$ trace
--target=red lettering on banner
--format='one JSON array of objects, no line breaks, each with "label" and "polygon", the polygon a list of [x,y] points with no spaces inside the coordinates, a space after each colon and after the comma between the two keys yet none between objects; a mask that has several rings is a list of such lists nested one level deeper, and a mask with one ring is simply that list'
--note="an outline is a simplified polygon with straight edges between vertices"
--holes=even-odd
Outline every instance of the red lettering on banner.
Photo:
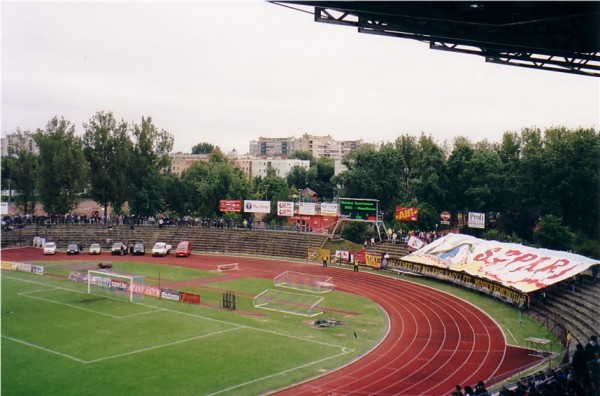
[{"label": "red lettering on banner", "polygon": [[[475,261],[482,261],[486,263],[486,264],[490,264],[490,260],[489,262],[488,259],[493,257],[495,252],[496,253],[502,250],[502,248],[498,247],[496,248],[492,248],[487,250],[483,253],[478,254],[472,259]],[[496,263],[506,261],[505,259],[495,258],[492,261],[492,263]]]},{"label": "red lettering on banner", "polygon": [[540,265],[542,263],[546,261],[551,260],[551,257],[540,257],[538,260],[530,264],[527,268],[527,270],[532,272],[536,272],[536,267]]}]

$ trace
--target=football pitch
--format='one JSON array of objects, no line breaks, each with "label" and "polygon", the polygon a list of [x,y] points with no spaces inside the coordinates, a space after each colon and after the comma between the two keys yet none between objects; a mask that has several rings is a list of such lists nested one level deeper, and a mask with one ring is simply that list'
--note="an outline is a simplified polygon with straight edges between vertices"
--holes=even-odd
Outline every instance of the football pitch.
[{"label": "football pitch", "polygon": [[[386,316],[377,305],[362,297],[338,291],[327,293],[324,304],[325,314],[311,318],[252,307],[252,298],[267,288],[273,288],[273,280],[241,277],[223,282],[219,278],[222,274],[202,270],[142,263],[113,263],[116,272],[147,276],[148,282],[182,281],[204,279],[201,283],[187,282],[181,290],[201,294],[201,305],[188,304],[144,296],[132,302],[106,295],[88,294],[87,284],[65,279],[74,262],[43,263],[48,273],[43,276],[27,273],[2,270],[2,337],[2,395],[104,395],[108,394],[211,395],[250,395],[263,394],[328,372],[364,354],[381,340],[387,330]],[[224,290],[235,291],[237,298],[237,310],[229,311],[218,307]],[[321,328],[313,325],[316,320],[326,318],[338,320],[339,326]]]}]

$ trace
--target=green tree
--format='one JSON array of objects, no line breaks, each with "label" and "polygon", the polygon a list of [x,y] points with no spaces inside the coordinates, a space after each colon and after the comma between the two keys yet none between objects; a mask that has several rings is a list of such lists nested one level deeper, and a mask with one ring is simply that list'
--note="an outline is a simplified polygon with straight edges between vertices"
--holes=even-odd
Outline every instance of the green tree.
[{"label": "green tree", "polygon": [[545,215],[540,221],[534,233],[534,241],[541,247],[556,250],[570,250],[573,248],[575,240],[575,235],[569,228],[561,224],[560,218],[552,215]]},{"label": "green tree", "polygon": [[174,139],[172,135],[166,131],[157,129],[150,117],[142,118],[141,124],[134,124],[131,133],[134,140],[131,161],[130,184],[130,194],[129,205],[133,214],[145,216],[154,215],[166,209],[164,199],[166,183],[166,177],[163,173],[170,163],[169,154],[172,150]]},{"label": "green tree", "polygon": [[[36,192],[36,186],[38,162],[38,155],[33,153],[25,148],[23,144],[17,144],[15,148],[9,148],[9,156],[5,157],[2,162],[2,174],[3,180],[11,180],[5,187],[18,192],[13,197],[13,201],[22,213],[27,214],[34,213],[35,205],[37,201]],[[17,131],[15,139],[25,139],[24,135]]]},{"label": "green tree", "polygon": [[85,131],[83,136],[84,154],[90,169],[89,181],[90,185],[90,196],[104,207],[106,213],[108,213],[108,206],[112,204],[118,214],[127,200],[129,191],[130,157],[132,150],[132,144],[127,132],[128,126],[124,121],[117,123],[111,112],[98,112],[84,125]]},{"label": "green tree", "polygon": [[78,195],[86,185],[87,175],[87,165],[85,161],[81,139],[75,135],[75,130],[73,125],[63,118],[55,117],[48,122],[45,130],[37,130],[34,139],[39,149],[39,155],[37,185],[40,201],[49,214],[67,214],[77,205]]},{"label": "green tree", "polygon": [[191,152],[193,154],[208,154],[212,153],[215,148],[215,146],[209,143],[205,142],[202,142],[197,144],[192,147]]},{"label": "green tree", "polygon": [[233,166],[233,164],[222,155],[219,155],[220,150],[215,150],[210,156],[208,163],[204,162],[195,162],[182,176],[182,180],[192,193],[189,198],[190,206],[193,208],[193,212],[199,215],[212,217],[219,213],[219,201],[222,199],[243,199],[249,196],[251,192],[250,182],[240,169]]}]

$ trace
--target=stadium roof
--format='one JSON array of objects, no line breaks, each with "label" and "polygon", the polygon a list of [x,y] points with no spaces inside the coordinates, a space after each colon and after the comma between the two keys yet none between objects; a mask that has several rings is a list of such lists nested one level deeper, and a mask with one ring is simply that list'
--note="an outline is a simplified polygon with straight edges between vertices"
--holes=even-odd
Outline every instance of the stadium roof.
[{"label": "stadium roof", "polygon": [[276,4],[304,11],[310,6],[315,21],[356,27],[361,32],[417,40],[429,43],[429,48],[483,56],[487,62],[600,77],[600,2],[596,1],[398,1],[385,2],[373,1],[272,1]]}]

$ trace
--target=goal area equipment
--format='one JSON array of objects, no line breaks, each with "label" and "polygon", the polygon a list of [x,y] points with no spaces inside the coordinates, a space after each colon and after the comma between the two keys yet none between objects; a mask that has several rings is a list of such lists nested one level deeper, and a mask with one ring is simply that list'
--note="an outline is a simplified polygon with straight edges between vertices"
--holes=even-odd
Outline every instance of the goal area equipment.
[{"label": "goal area equipment", "polygon": [[321,314],[325,311],[321,305],[324,297],[316,295],[297,293],[273,289],[267,289],[253,298],[253,307],[258,308],[265,309],[287,313],[304,316],[311,317]]},{"label": "goal area equipment", "polygon": [[132,302],[137,295],[134,294],[134,285],[144,284],[144,277],[132,275],[115,273],[106,271],[88,270],[87,279],[88,289],[88,293],[93,294],[102,295]]},{"label": "goal area equipment", "polygon": [[223,272],[233,270],[239,270],[239,266],[237,262],[233,263],[225,264],[221,264],[217,266],[218,270],[218,272]]},{"label": "goal area equipment", "polygon": [[324,293],[333,291],[333,285],[331,276],[325,276],[309,274],[291,271],[287,271],[274,278],[274,286],[312,292],[315,293]]}]

